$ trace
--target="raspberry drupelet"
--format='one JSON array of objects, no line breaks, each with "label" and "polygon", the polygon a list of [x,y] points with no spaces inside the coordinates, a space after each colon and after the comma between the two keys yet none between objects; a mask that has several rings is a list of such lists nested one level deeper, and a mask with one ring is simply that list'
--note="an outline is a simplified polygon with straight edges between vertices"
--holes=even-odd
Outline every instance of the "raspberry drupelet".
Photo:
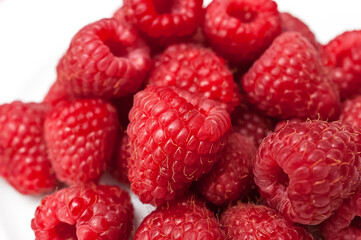
[{"label": "raspberry drupelet", "polygon": [[132,228],[133,214],[133,207],[131,203],[129,194],[125,191],[115,186],[106,186],[86,185],[84,186],[76,186],[62,189],[44,198],[36,210],[31,226],[35,234],[35,239],[38,240],[97,240],[128,240]]},{"label": "raspberry drupelet", "polygon": [[90,24],[81,29],[73,38],[67,51],[58,64],[57,69],[58,81],[75,96],[87,98],[96,97],[106,99],[128,95],[137,91],[142,84],[151,64],[149,47],[146,44],[139,36],[136,30],[129,25],[113,19],[103,19]]},{"label": "raspberry drupelet", "polygon": [[283,214],[286,218],[298,223],[312,225],[317,225],[329,217],[337,209],[341,206],[343,200],[349,198],[360,184],[361,164],[361,133],[353,129],[350,125],[337,122],[330,123],[318,120],[289,124],[277,132],[272,133],[266,137],[258,150],[255,160],[254,169],[255,181],[262,196],[266,199],[268,204]]},{"label": "raspberry drupelet", "polygon": [[128,176],[131,183],[132,191],[137,194],[143,203],[151,203],[155,205],[161,205],[164,201],[173,199],[183,194],[193,181],[197,180],[211,169],[212,165],[217,161],[220,153],[227,141],[229,130],[231,126],[230,117],[226,110],[217,102],[207,99],[200,95],[192,94],[183,90],[167,87],[149,86],[144,90],[139,92],[135,95],[133,107],[129,115],[130,122],[127,131],[129,138],[131,157],[129,163],[129,172]]}]

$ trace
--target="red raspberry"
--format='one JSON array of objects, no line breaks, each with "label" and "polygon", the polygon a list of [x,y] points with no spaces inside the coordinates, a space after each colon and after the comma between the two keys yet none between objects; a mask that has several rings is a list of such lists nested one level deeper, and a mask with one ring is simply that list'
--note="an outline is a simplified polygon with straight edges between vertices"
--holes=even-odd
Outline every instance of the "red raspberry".
[{"label": "red raspberry", "polygon": [[330,67],[333,81],[337,84],[340,89],[341,95],[344,98],[349,98],[356,95],[361,94],[361,30],[356,31],[352,31],[346,32],[338,36],[332,40],[325,46],[323,50],[324,56],[324,64]]},{"label": "red raspberry", "polygon": [[229,112],[233,111],[234,107],[239,104],[239,87],[234,83],[233,76],[223,59],[220,58],[210,50],[197,45],[189,44],[179,44],[177,45],[173,45],[167,48],[156,62],[150,76],[149,82],[151,85],[164,86],[175,86],[193,93],[202,93],[204,97],[221,102]]},{"label": "red raspberry", "polygon": [[339,122],[327,122],[315,120],[296,124],[290,124],[265,138],[258,151],[255,160],[254,169],[255,181],[262,195],[267,201],[270,206],[275,208],[290,220],[303,224],[315,225],[320,223],[330,216],[355,189],[360,182],[361,164],[361,133],[354,131],[350,125],[343,125]]},{"label": "red raspberry", "polygon": [[56,184],[55,174],[51,167],[43,134],[44,131],[43,126],[46,114],[49,110],[45,105],[34,103],[24,103],[17,101],[8,104],[0,104],[0,176],[4,177],[16,190],[23,194],[40,194],[51,191],[55,188]]},{"label": "red raspberry", "polygon": [[74,100],[73,98],[67,90],[63,85],[59,84],[59,81],[55,81],[49,90],[43,101],[43,103],[44,103],[50,106],[54,106],[58,103],[65,100]]},{"label": "red raspberry", "polygon": [[142,83],[150,66],[150,55],[148,46],[139,38],[135,29],[126,24],[113,19],[103,19],[86,26],[77,33],[72,40],[68,50],[59,63],[57,67],[58,81],[65,87],[71,90],[73,94],[79,97],[95,97],[108,98],[125,96],[138,90]]},{"label": "red raspberry", "polygon": [[281,19],[275,2],[270,0],[213,0],[206,10],[204,26],[204,31],[212,47],[224,57],[234,62],[251,63],[259,57],[269,46],[272,42],[281,32]]},{"label": "red raspberry", "polygon": [[324,119],[331,119],[336,117],[339,109],[339,96],[333,84],[328,80],[316,49],[300,34],[296,32],[287,32],[277,37],[268,50],[254,64],[243,78],[242,81],[243,86],[251,102],[268,115],[284,119],[309,117],[318,119],[319,115]]},{"label": "red raspberry", "polygon": [[245,104],[240,104],[234,111],[231,116],[232,118],[232,126],[234,132],[238,132],[247,137],[251,139],[257,147],[260,145],[263,140],[270,132],[273,128],[273,121],[268,117],[252,108],[252,106]]},{"label": "red raspberry", "polygon": [[253,175],[252,171],[253,165],[253,159],[256,152],[256,148],[252,140],[236,132],[230,135],[227,145],[222,153],[219,161],[215,164],[210,172],[203,177],[196,183],[196,187],[205,199],[216,205],[226,205],[238,199],[247,194],[253,184]]},{"label": "red raspberry", "polygon": [[294,119],[288,120],[280,121],[276,124],[275,129],[274,131],[276,132],[280,130],[290,124],[300,123],[304,121],[303,120],[295,118]]},{"label": "red raspberry", "polygon": [[251,239],[264,240],[276,239],[293,240],[295,239],[300,240],[312,240],[313,238],[303,227],[294,225],[288,221],[278,212],[266,206],[241,203],[228,209],[221,215],[221,224],[227,235],[229,240]]},{"label": "red raspberry", "polygon": [[102,186],[88,185],[86,186],[74,186],[69,188],[65,188],[46,197],[42,200],[35,213],[35,217],[32,220],[31,226],[35,233],[36,240],[62,240],[67,239],[90,240],[94,239],[101,240],[127,240],[130,234],[132,228],[133,210],[129,195],[126,191],[114,186]]},{"label": "red raspberry", "polygon": [[207,99],[200,95],[193,94],[179,89],[173,89],[169,87],[148,86],[145,90],[137,93],[134,100],[134,105],[129,115],[130,123],[128,127],[129,142],[131,150],[131,158],[129,163],[129,178],[133,192],[138,195],[142,202],[158,205],[167,200],[171,200],[180,195],[190,186],[191,182],[197,180],[204,174],[208,172],[216,161],[227,140],[229,130],[231,126],[229,114],[217,102]]},{"label": "red raspberry", "polygon": [[204,12],[202,7],[203,3],[203,0],[129,0],[130,8],[126,14],[126,18],[135,25],[138,30],[139,30],[152,40],[153,42],[163,46],[171,44],[182,40],[186,37],[193,35],[196,32],[197,28],[201,26],[204,18]]},{"label": "red raspberry", "polygon": [[98,99],[86,100],[78,100],[74,102],[61,102],[49,113],[45,121],[45,137],[53,167],[59,180],[69,184],[85,183],[86,182],[99,180],[108,160],[110,160],[115,143],[116,134],[118,129],[118,123],[116,110],[110,104]]},{"label": "red raspberry", "polygon": [[350,124],[355,128],[361,128],[361,96],[359,96],[354,99],[346,100],[343,104],[343,106],[341,110],[340,120],[343,122],[349,123]]},{"label": "red raspberry", "polygon": [[154,211],[143,220],[134,237],[133,240],[161,240],[166,239],[183,240],[225,240],[226,237],[217,220],[211,211],[207,209],[204,203],[194,199],[183,199],[185,198],[179,200],[170,202]]},{"label": "red raspberry", "polygon": [[323,222],[321,227],[323,235],[329,240],[350,240],[352,239],[357,240],[361,239],[361,191],[358,192],[345,201],[339,209],[335,211],[333,215],[324,222]]},{"label": "red raspberry", "polygon": [[115,149],[115,151],[112,162],[109,167],[111,169],[109,169],[112,175],[119,181],[123,183],[129,184],[128,175],[128,159],[130,159],[130,150],[129,146],[128,135],[127,134],[123,134],[119,139]]},{"label": "red raspberry", "polygon": [[321,48],[321,46],[316,39],[315,35],[314,34],[305,23],[296,17],[290,14],[291,13],[283,12],[285,13],[280,13],[282,24],[282,32],[285,32],[294,31],[298,32],[304,37],[317,49]]}]

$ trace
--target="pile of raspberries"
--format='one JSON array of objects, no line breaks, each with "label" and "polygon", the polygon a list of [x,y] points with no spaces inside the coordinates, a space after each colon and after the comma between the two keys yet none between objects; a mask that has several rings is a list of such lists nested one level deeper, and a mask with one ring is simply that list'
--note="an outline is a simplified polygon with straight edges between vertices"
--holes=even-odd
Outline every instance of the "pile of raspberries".
[{"label": "pile of raspberries", "polygon": [[[0,105],[0,175],[21,194],[34,195],[47,194],[36,210],[31,225],[37,240],[140,240],[182,240],[303,239],[352,240],[361,239],[361,30],[344,32],[325,45],[320,44],[305,23],[288,13],[280,13],[273,0],[214,0],[204,9],[202,0],[126,0],[113,16],[88,24],[76,34],[56,67],[57,78],[42,103],[26,103],[19,101]],[[105,171],[129,186],[132,192],[138,196],[141,202],[154,205],[156,209],[147,216],[138,228],[133,225],[134,211],[128,191],[115,186],[97,184]]]}]

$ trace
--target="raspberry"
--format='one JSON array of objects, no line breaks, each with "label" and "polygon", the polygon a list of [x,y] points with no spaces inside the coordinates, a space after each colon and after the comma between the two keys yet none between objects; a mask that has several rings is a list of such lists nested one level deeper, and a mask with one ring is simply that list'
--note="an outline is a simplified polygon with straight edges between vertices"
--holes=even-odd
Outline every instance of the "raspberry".
[{"label": "raspberry", "polygon": [[341,110],[340,120],[343,122],[349,123],[350,124],[355,128],[361,128],[361,96],[359,96],[355,98],[351,100],[351,99],[345,101]]},{"label": "raspberry", "polygon": [[93,239],[102,240],[108,240],[112,239],[127,240],[130,234],[132,228],[133,210],[129,195],[126,191],[114,186],[105,186],[87,185],[85,186],[74,186],[69,188],[65,188],[46,197],[42,200],[35,213],[35,217],[32,220],[31,226],[35,233],[36,240],[59,240],[68,239],[89,240]]},{"label": "raspberry", "polygon": [[312,31],[309,28],[305,23],[296,17],[290,14],[291,13],[283,12],[285,13],[280,13],[282,24],[282,32],[285,32],[294,31],[298,32],[304,37],[317,49],[321,47]]},{"label": "raspberry", "polygon": [[303,224],[315,225],[320,223],[330,216],[334,210],[340,207],[344,199],[349,197],[358,185],[361,171],[361,133],[356,131],[349,125],[343,125],[339,122],[326,122],[317,120],[293,124],[290,124],[278,131],[267,136],[258,150],[255,160],[254,169],[255,181],[262,195],[267,201],[270,206],[275,208],[290,220]]},{"label": "raspberry", "polygon": [[62,101],[67,100],[74,100],[72,96],[69,93],[66,88],[62,85],[57,81],[55,81],[49,90],[43,101],[43,103],[44,103],[50,106],[56,106],[56,104]]},{"label": "raspberry", "polygon": [[90,24],[81,29],[73,38],[67,51],[60,61],[57,67],[58,81],[65,87],[71,90],[74,95],[78,97],[91,97],[110,98],[124,96],[137,91],[142,83],[150,66],[150,51],[148,46],[138,36],[136,30],[126,24],[113,19],[103,19]]},{"label": "raspberry", "polygon": [[171,200],[183,194],[193,181],[197,180],[204,174],[208,172],[216,161],[227,140],[229,130],[231,126],[229,114],[217,102],[207,99],[200,95],[193,94],[179,89],[173,89],[169,87],[148,86],[145,90],[139,92],[135,95],[133,107],[129,115],[130,123],[127,130],[131,152],[131,158],[129,163],[129,178],[133,192],[138,195],[142,203],[151,203],[158,206],[167,200]]},{"label": "raspberry", "polygon": [[204,97],[221,102],[228,111],[231,112],[235,106],[239,104],[239,89],[233,80],[233,76],[224,61],[211,51],[200,46],[191,44],[179,44],[177,45],[173,45],[167,48],[156,62],[154,67],[150,75],[149,83],[152,85],[163,86],[175,86],[193,93],[202,93]]},{"label": "raspberry", "polygon": [[252,106],[245,104],[240,104],[234,111],[231,116],[232,118],[232,126],[234,132],[238,132],[247,137],[251,139],[257,147],[261,144],[262,140],[268,135],[273,128],[273,121],[268,117],[252,108]]},{"label": "raspberry", "polygon": [[200,179],[196,186],[198,190],[206,200],[216,205],[226,205],[238,199],[247,194],[253,184],[253,175],[252,171],[253,165],[253,159],[256,152],[256,148],[252,140],[236,132],[230,135],[227,145],[222,153],[219,161],[214,166],[210,172]]},{"label": "raspberry", "polygon": [[56,184],[55,174],[51,167],[43,134],[44,131],[43,126],[46,114],[49,110],[45,105],[34,103],[24,103],[17,101],[8,104],[0,104],[0,176],[4,177],[16,190],[23,194],[40,194],[51,191],[55,188]]},{"label": "raspberry", "polygon": [[264,111],[267,115],[284,119],[297,118],[313,118],[332,119],[336,117],[339,109],[339,96],[333,84],[328,79],[316,49],[300,34],[296,32],[287,32],[277,37],[270,47],[254,64],[242,79],[242,83],[245,90],[251,103],[255,104],[258,108]]},{"label": "raspberry", "polygon": [[281,19],[275,2],[270,0],[215,0],[210,3],[206,10],[204,26],[204,32],[212,47],[222,56],[234,62],[247,63],[251,63],[255,60],[270,46],[272,42],[281,32]]},{"label": "raspberry", "polygon": [[73,102],[61,102],[49,113],[45,121],[45,137],[53,167],[59,180],[69,184],[83,183],[93,181],[98,181],[106,165],[112,154],[115,143],[116,134],[118,129],[118,123],[116,110],[110,104],[98,99],[93,99],[89,100],[86,99]]},{"label": "raspberry", "polygon": [[130,151],[129,147],[128,134],[124,134],[119,138],[116,149],[112,162],[110,166],[110,171],[114,177],[120,181],[120,182],[129,184],[128,175],[128,159],[130,159]]},{"label": "raspberry", "polygon": [[303,120],[295,118],[294,119],[288,120],[280,121],[276,124],[275,129],[276,132],[287,126],[289,124],[299,123],[303,122]]},{"label": "raspberry", "polygon": [[205,204],[189,197],[174,201],[173,201],[161,207],[154,211],[143,220],[134,237],[133,240],[147,240],[180,239],[189,240],[187,239],[198,240],[224,240],[226,237],[217,220],[214,216],[212,212],[205,207]]},{"label": "raspberry", "polygon": [[340,89],[341,95],[344,98],[349,98],[356,95],[361,94],[361,30],[356,31],[351,31],[345,32],[332,40],[324,47],[324,64],[330,67],[333,81],[335,82]]},{"label": "raspberry", "polygon": [[303,240],[312,240],[313,238],[304,228],[294,225],[283,217],[280,213],[266,206],[240,203],[239,204],[228,209],[222,214],[221,219],[222,228],[224,229],[229,240],[250,239],[264,240],[275,239],[294,240],[292,239]]},{"label": "raspberry", "polygon": [[202,7],[203,3],[203,0],[130,0],[130,9],[126,14],[129,21],[135,25],[137,29],[143,33],[152,40],[152,42],[163,46],[183,40],[184,38],[192,35],[196,32],[197,28],[201,26],[204,16],[204,12]]},{"label": "raspberry", "polygon": [[325,237],[330,240],[334,240],[345,239],[343,240],[352,239],[356,239],[354,240],[360,239],[361,233],[361,191],[359,191],[348,199],[344,201],[344,202],[340,208],[336,210],[334,214],[324,222],[322,224],[322,232]]}]

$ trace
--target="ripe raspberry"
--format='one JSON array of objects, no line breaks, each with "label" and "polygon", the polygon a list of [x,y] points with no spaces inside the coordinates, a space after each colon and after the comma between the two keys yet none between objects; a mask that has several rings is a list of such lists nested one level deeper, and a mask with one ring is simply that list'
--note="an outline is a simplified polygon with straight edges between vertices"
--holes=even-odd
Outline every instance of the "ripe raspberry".
[{"label": "ripe raspberry", "polygon": [[319,118],[319,114],[324,119],[332,119],[336,117],[339,109],[339,95],[334,86],[326,75],[318,54],[314,47],[300,34],[296,32],[287,32],[277,37],[268,50],[254,64],[242,80],[243,86],[248,96],[249,100],[268,115],[284,119],[297,118]]},{"label": "ripe raspberry", "polygon": [[350,198],[344,201],[341,207],[337,210],[335,212],[332,216],[322,223],[322,232],[326,239],[331,240],[343,240],[352,239],[357,240],[361,239],[361,191],[359,191]]},{"label": "ripe raspberry", "polygon": [[303,122],[303,120],[295,118],[294,119],[288,120],[286,120],[280,121],[276,124],[275,129],[274,131],[276,132],[287,126],[288,124],[292,124],[299,123]]},{"label": "ripe raspberry", "polygon": [[238,199],[247,194],[253,184],[253,175],[252,171],[253,165],[253,159],[256,152],[256,148],[252,140],[236,132],[230,135],[227,145],[222,153],[219,161],[215,164],[210,172],[203,177],[196,183],[196,187],[205,199],[216,205],[226,205]]},{"label": "ripe raspberry", "polygon": [[51,167],[43,134],[44,131],[43,126],[46,114],[49,110],[45,105],[34,103],[24,103],[17,101],[8,104],[0,104],[0,176],[4,177],[16,190],[23,194],[41,194],[53,190],[56,185],[56,180],[54,172]]},{"label": "ripe raspberry", "polygon": [[129,115],[130,123],[128,127],[128,133],[131,152],[131,158],[129,162],[129,178],[133,192],[138,195],[142,202],[157,205],[181,195],[190,186],[191,182],[197,180],[204,174],[208,172],[216,161],[227,140],[229,130],[231,126],[229,114],[217,102],[207,99],[200,95],[192,94],[183,90],[167,87],[149,86],[144,90],[137,93],[134,100],[134,105]]},{"label": "ripe raspberry", "polygon": [[359,96],[354,99],[346,100],[343,104],[343,106],[341,110],[340,120],[343,122],[349,123],[351,125],[355,128],[361,128],[361,96]]},{"label": "ripe raspberry", "polygon": [[118,123],[116,110],[110,104],[98,99],[88,99],[71,102],[61,102],[49,113],[45,121],[45,137],[51,161],[57,176],[59,180],[68,184],[73,184],[82,183],[99,180],[108,160],[110,160],[115,143],[116,134],[118,129]]},{"label": "ripe raspberry", "polygon": [[232,118],[232,127],[234,132],[237,132],[251,139],[257,147],[260,145],[263,140],[270,132],[273,128],[273,121],[269,118],[258,111],[252,108],[252,106],[245,104],[240,104],[234,111],[231,116]]},{"label": "ripe raspberry", "polygon": [[315,35],[313,33],[305,23],[296,17],[290,14],[291,13],[283,12],[285,13],[280,13],[282,24],[282,32],[285,32],[294,31],[298,32],[304,37],[317,49],[321,48],[321,46],[316,39]]},{"label": "ripe raspberry", "polygon": [[241,203],[228,209],[221,215],[221,224],[227,235],[229,240],[251,239],[264,240],[274,239],[295,240],[293,239],[302,240],[312,240],[313,238],[303,227],[294,225],[283,217],[280,213],[266,206]]},{"label": "ripe raspberry", "polygon": [[126,14],[126,18],[135,25],[137,29],[143,33],[155,43],[164,46],[183,40],[184,38],[192,35],[202,23],[204,18],[204,12],[202,7],[203,3],[203,0],[129,0],[130,8]]},{"label": "ripe raspberry", "polygon": [[132,228],[133,210],[129,195],[126,191],[114,186],[104,186],[88,185],[86,186],[76,186],[60,190],[42,200],[35,213],[35,217],[32,220],[31,226],[35,233],[36,240],[61,240],[68,239],[89,240],[93,239],[102,240],[108,240],[112,239],[127,240],[130,234]]},{"label": "ripe raspberry", "polygon": [[229,112],[233,111],[234,107],[239,104],[239,87],[234,83],[233,76],[223,59],[220,58],[210,50],[197,45],[189,44],[179,44],[177,45],[173,45],[167,48],[156,62],[154,67],[150,75],[149,83],[152,85],[163,86],[175,86],[193,93],[201,93],[204,97],[221,102]]},{"label": "ripe raspberry", "polygon": [[303,224],[315,225],[320,223],[330,216],[334,210],[340,207],[342,201],[350,196],[358,185],[361,171],[361,133],[354,131],[350,125],[343,125],[339,122],[327,122],[316,120],[300,123],[290,124],[265,138],[258,151],[255,160],[254,169],[255,181],[262,195],[267,201],[270,206],[275,208],[290,220]]},{"label": "ripe raspberry", "polygon": [[142,83],[150,66],[150,55],[148,46],[141,40],[137,34],[136,30],[128,25],[113,19],[103,19],[86,26],[77,33],[72,40],[68,50],[57,65],[58,82],[71,91],[76,97],[93,97],[110,98],[124,96],[137,91]]},{"label": "ripe raspberry", "polygon": [[361,30],[356,31],[352,31],[346,32],[338,36],[329,42],[323,49],[324,53],[324,65],[331,67],[331,72],[333,81],[337,84],[340,89],[341,95],[344,98],[349,98],[356,95],[361,94]]},{"label": "ripe raspberry", "polygon": [[128,135],[127,134],[123,134],[123,135],[119,137],[118,143],[116,145],[115,152],[111,163],[109,167],[109,169],[112,175],[120,182],[129,184],[128,175],[128,159],[130,159],[130,150],[129,146]]},{"label": "ripe raspberry", "polygon": [[43,101],[43,103],[44,103],[50,106],[55,106],[60,102],[66,100],[74,100],[74,99],[63,85],[59,84],[59,82],[57,81],[55,81],[49,90]]},{"label": "ripe raspberry", "polygon": [[133,240],[160,240],[167,239],[182,240],[180,239],[189,240],[225,240],[226,237],[217,220],[211,211],[206,208],[205,204],[193,199],[183,199],[185,198],[179,200],[170,202],[154,211],[143,220],[134,237]]},{"label": "ripe raspberry", "polygon": [[255,60],[269,47],[272,42],[281,32],[281,21],[279,13],[277,9],[277,4],[271,0],[213,0],[206,10],[204,26],[204,31],[212,47],[222,56],[234,62],[251,63]]}]

